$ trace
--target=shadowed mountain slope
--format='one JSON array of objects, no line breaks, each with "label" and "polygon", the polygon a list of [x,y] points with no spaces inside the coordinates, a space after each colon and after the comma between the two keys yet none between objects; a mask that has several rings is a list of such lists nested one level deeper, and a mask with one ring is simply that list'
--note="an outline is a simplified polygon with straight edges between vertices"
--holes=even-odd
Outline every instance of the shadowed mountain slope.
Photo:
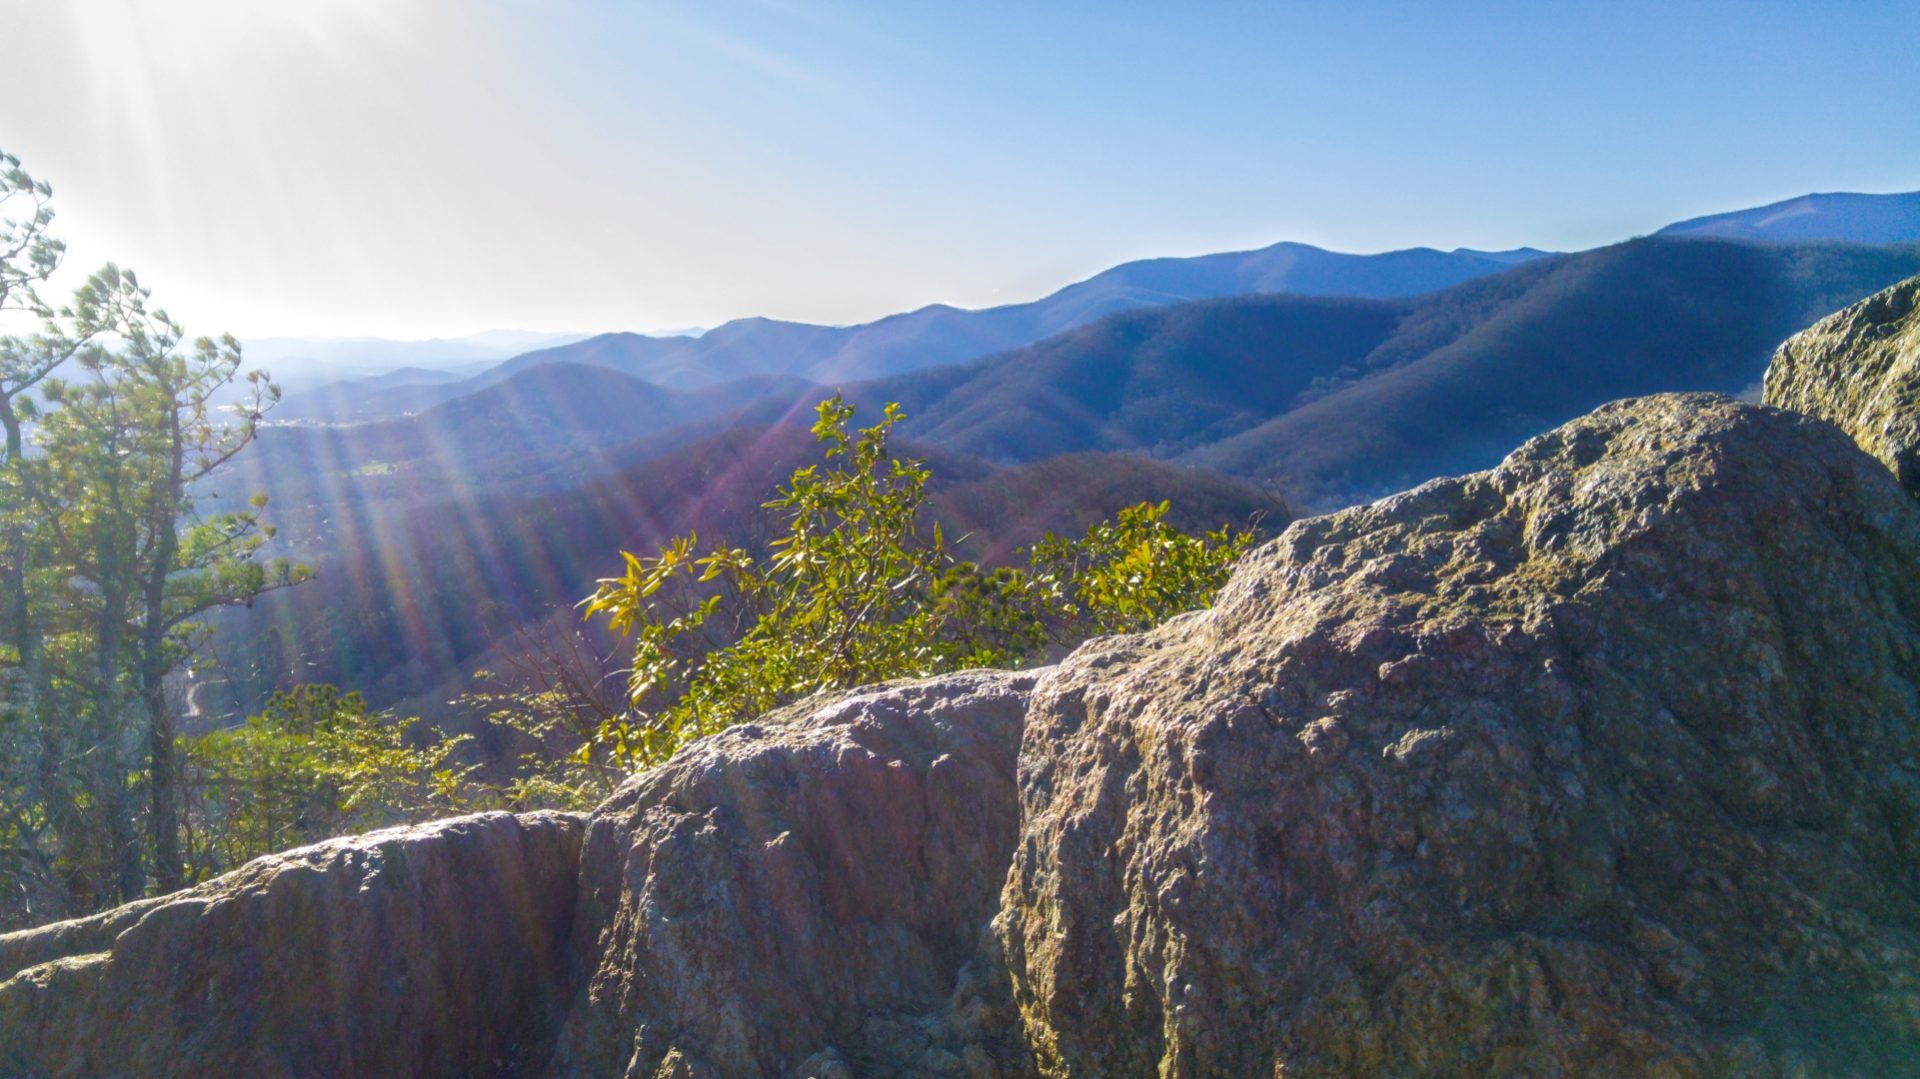
[{"label": "shadowed mountain slope", "polygon": [[1387,298],[1422,293],[1501,271],[1542,254],[1527,248],[1506,252],[1409,250],[1370,255],[1343,254],[1293,242],[1253,251],[1145,260],[1117,266],[1034,302],[973,310],[937,304],[852,327],[826,326],[759,318],[736,319],[699,337],[656,338],[632,333],[613,333],[521,355],[464,382],[378,387],[290,404],[290,417],[347,422],[420,409],[478,390],[528,368],[562,362],[608,367],[663,386],[695,386],[758,374],[785,375],[817,382],[867,379],[971,359],[1027,344],[1120,311],[1226,296],[1271,292]]},{"label": "shadowed mountain slope", "polygon": [[[1753,392],[1778,341],[1834,310],[1920,269],[1920,246],[1874,248],[1831,244],[1787,246],[1641,241],[1515,273],[1531,287],[1491,307],[1474,326],[1418,357],[1383,351],[1368,361],[1376,373],[1228,440],[1184,456],[1187,462],[1270,481],[1303,503],[1330,507],[1389,492],[1430,478],[1492,465],[1516,443],[1610,400],[1665,391],[1697,390]],[[1485,303],[1488,291],[1468,285],[1457,298]]]},{"label": "shadowed mountain slope", "polygon": [[917,437],[995,459],[1017,461],[1082,450],[1143,452],[1272,483],[1295,504],[1326,508],[1490,464],[1515,443],[1610,399],[1667,390],[1741,392],[1756,384],[1776,343],[1825,314],[1920,269],[1920,246],[1779,245],[1643,240],[1585,253],[1540,260],[1433,295],[1374,301],[1282,296],[1247,297],[1124,314],[1011,353],[849,388],[850,397],[866,405],[897,399],[915,417]]},{"label": "shadowed mountain slope", "polygon": [[602,451],[677,427],[683,435],[660,446],[663,450],[735,425],[727,414],[768,397],[786,401],[807,395],[807,385],[791,379],[754,377],[693,390],[666,390],[601,366],[558,362],[527,369],[479,392],[451,400],[420,414],[339,427],[277,426],[268,428],[221,485],[235,489],[268,491],[274,500],[276,517],[290,525],[329,515],[341,504],[417,504],[444,500],[450,492],[513,483],[522,493],[577,483],[586,476],[612,470],[597,459]]},{"label": "shadowed mountain slope", "polygon": [[[320,681],[355,687],[379,706],[429,693],[443,701],[468,666],[515,630],[579,601],[601,576],[620,570],[619,550],[651,551],[675,536],[694,531],[705,541],[757,547],[771,536],[764,503],[796,468],[820,460],[815,438],[795,425],[736,429],[654,455],[574,487],[527,491],[517,483],[446,488],[437,498],[406,503],[347,498],[328,502],[326,515],[300,521],[321,578],[316,583],[262,597],[251,609],[220,612],[212,645],[228,682],[210,688],[204,706],[216,713],[254,708],[270,689],[297,681]],[[1255,487],[1202,470],[1139,458],[1085,453],[1012,469],[934,446],[905,443],[896,452],[925,457],[934,473],[927,521],[940,520],[964,557],[1002,561],[1049,530],[1072,533],[1139,501],[1171,499],[1173,524],[1191,532],[1254,521],[1271,530],[1291,519],[1283,504]]]}]

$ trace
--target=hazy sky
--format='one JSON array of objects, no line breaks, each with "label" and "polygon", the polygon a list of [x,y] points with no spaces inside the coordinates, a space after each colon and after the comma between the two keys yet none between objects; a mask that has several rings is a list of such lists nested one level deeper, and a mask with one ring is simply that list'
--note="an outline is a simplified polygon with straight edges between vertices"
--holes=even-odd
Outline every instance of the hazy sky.
[{"label": "hazy sky", "polygon": [[709,324],[748,314],[847,323],[940,300],[973,307],[1030,298],[1127,258],[1248,248],[1288,238],[1356,252],[1415,246],[1588,248],[1683,218],[1814,191],[1920,189],[1920,7],[1902,3],[1282,3],[576,2],[545,0],[0,0],[0,144],[53,184],[72,265],[131,264],[193,331],[438,336],[496,327],[590,331]]}]

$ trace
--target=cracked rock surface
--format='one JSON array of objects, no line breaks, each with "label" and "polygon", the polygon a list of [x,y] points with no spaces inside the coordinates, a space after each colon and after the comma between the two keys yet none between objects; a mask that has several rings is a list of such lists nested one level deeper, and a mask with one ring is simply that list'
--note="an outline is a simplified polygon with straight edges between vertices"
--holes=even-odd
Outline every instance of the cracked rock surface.
[{"label": "cracked rock surface", "polygon": [[659,769],[637,778],[596,813],[585,843],[574,948],[591,975],[561,1041],[556,1073],[585,1075],[781,1076],[848,1068],[851,1074],[985,1074],[1021,1067],[1022,1054],[918,1021],[948,1010],[957,985],[978,975],[981,936],[994,912],[1016,835],[1015,762],[1032,674],[980,671],[857,691],[827,704],[811,704],[702,740]]},{"label": "cracked rock surface", "polygon": [[1721,398],[1686,394],[1619,402],[1529,442],[1495,469],[1297,524],[1242,564],[1212,610],[1082,649],[1036,687],[1019,764],[1022,830],[999,922],[1026,1033],[1046,1073],[1064,1075],[1907,1074],[1920,1065],[1920,757],[1920,513],[1883,470],[1826,424]]}]

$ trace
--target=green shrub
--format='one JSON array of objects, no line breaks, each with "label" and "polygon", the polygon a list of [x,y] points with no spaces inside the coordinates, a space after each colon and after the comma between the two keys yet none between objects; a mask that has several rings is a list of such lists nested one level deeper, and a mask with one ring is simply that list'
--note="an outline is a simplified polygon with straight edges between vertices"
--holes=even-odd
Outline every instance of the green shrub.
[{"label": "green shrub", "polygon": [[851,407],[837,395],[821,403],[813,432],[824,448],[825,464],[800,468],[766,508],[786,518],[765,559],[728,545],[702,549],[696,536],[685,535],[648,557],[624,552],[625,574],[604,580],[582,606],[634,642],[628,711],[607,720],[575,756],[578,766],[616,774],[658,764],[687,742],[809,695],[871,683],[972,667],[1017,666],[1095,634],[1141,630],[1177,613],[1206,605],[1253,538],[1251,532],[1223,528],[1200,537],[1183,534],[1166,524],[1167,503],[1133,506],[1074,541],[1049,534],[1030,551],[1029,568],[984,568],[952,557],[941,525],[922,522],[929,472],[923,461],[892,457],[887,444],[902,412],[890,403],[877,425],[854,430]]},{"label": "green shrub", "polygon": [[182,739],[185,761],[182,822],[191,878],[204,880],[261,855],[338,835],[443,815],[466,808],[471,767],[456,762],[465,738],[434,738],[424,748],[411,745],[407,736],[415,722],[369,711],[358,693],[343,694],[329,685],[305,685],[273,696],[263,711],[238,726]]}]

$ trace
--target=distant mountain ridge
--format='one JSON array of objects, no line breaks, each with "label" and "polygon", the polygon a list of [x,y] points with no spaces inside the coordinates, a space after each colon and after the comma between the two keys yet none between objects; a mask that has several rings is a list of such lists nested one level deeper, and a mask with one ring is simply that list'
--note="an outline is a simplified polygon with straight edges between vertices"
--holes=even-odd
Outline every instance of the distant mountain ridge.
[{"label": "distant mountain ridge", "polygon": [[528,352],[463,382],[374,387],[324,403],[293,402],[282,416],[339,423],[420,410],[483,388],[530,367],[559,361],[607,367],[657,385],[691,387],[758,375],[780,375],[820,383],[864,380],[968,360],[1022,346],[1122,311],[1250,293],[1285,293],[1383,298],[1420,294],[1503,271],[1547,253],[1525,248],[1502,252],[1418,248],[1367,255],[1331,252],[1306,244],[1283,242],[1256,250],[1177,258],[1157,258],[1124,263],[1033,302],[972,310],[937,304],[846,328],[754,317],[731,321],[696,338],[613,333]]},{"label": "distant mountain ridge", "polygon": [[561,362],[524,369],[492,385],[417,413],[358,424],[320,427],[283,425],[263,429],[254,447],[236,461],[223,486],[270,492],[278,521],[294,525],[292,533],[313,533],[346,502],[369,507],[413,504],[444,498],[455,489],[468,496],[495,485],[514,485],[524,492],[577,481],[579,476],[617,466],[603,460],[600,452],[678,426],[692,429],[660,444],[666,449],[736,425],[731,413],[760,400],[795,400],[809,395],[810,384],[774,376],[756,376],[694,389],[666,389],[604,367]]},{"label": "distant mountain ridge", "polygon": [[[756,317],[738,319],[696,335],[616,333],[541,343],[460,381],[431,375],[365,378],[292,397],[278,414],[278,419],[347,423],[418,411],[483,389],[529,367],[560,361],[606,367],[660,386],[685,387],[723,382],[749,375],[781,375],[824,384],[871,379],[968,360],[1019,347],[1123,311],[1256,293],[1279,293],[1387,299],[1430,293],[1550,255],[1530,246],[1504,251],[1409,249],[1366,255],[1345,254],[1289,241],[1254,250],[1123,263],[1033,302],[971,310],[938,303],[855,326],[828,326]],[[1920,192],[1900,194],[1817,193],[1757,207],[1676,222],[1655,234],[1669,238],[1726,239],[1753,242],[1830,241],[1875,244],[1920,242]],[[455,342],[413,342],[422,347]]]},{"label": "distant mountain ridge", "polygon": [[1330,509],[1489,465],[1522,440],[1614,398],[1677,390],[1741,391],[1756,383],[1778,341],[1824,315],[1920,270],[1920,245],[1762,244],[1653,238],[1536,261],[1432,295],[1386,300],[1276,295],[1236,297],[1125,313],[1010,353],[845,388],[863,410],[898,400],[912,419],[914,438],[1004,462],[1035,461],[1063,452],[1138,452],[1265,482],[1302,509]]},{"label": "distant mountain ridge", "polygon": [[[1525,438],[1609,399],[1664,390],[1740,390],[1757,378],[1778,340],[1864,295],[1920,271],[1920,245],[1764,244],[1650,238],[1574,255],[1537,258],[1434,294],[1386,299],[1272,294],[1229,297],[1126,311],[1010,352],[865,382],[836,383],[869,419],[888,400],[904,404],[910,437],[954,491],[949,520],[1002,552],[1041,528],[1085,521],[1138,498],[1178,496],[1198,527],[1229,506],[1252,508],[1251,491],[1306,509],[1325,509],[1490,464]],[[696,389],[654,386],[601,364],[529,363],[486,388],[414,416],[347,427],[270,429],[236,464],[232,490],[268,489],[286,553],[318,563],[327,584],[222,617],[221,645],[253,672],[233,685],[242,705],[290,677],[320,677],[363,688],[384,701],[445,699],[446,680],[493,648],[495,638],[585,594],[618,555],[687,529],[736,541],[776,482],[815,453],[803,427],[828,387],[771,375]],[[319,639],[337,664],[311,671],[294,665]],[[276,628],[291,625],[320,636],[297,643]]]},{"label": "distant mountain ridge", "polygon": [[281,384],[302,389],[342,380],[375,377],[390,382],[399,369],[414,368],[426,373],[451,373],[465,378],[488,366],[530,350],[578,340],[585,334],[506,330],[496,330],[454,338],[402,340],[373,337],[271,337],[246,339],[242,344],[249,361],[266,367]]},{"label": "distant mountain ridge", "polygon": [[1920,192],[1887,194],[1831,193],[1808,194],[1759,207],[1691,219],[1664,227],[1656,235],[1680,238],[1707,238],[1761,242],[1797,242],[1823,240],[1876,244],[1920,242]]}]

